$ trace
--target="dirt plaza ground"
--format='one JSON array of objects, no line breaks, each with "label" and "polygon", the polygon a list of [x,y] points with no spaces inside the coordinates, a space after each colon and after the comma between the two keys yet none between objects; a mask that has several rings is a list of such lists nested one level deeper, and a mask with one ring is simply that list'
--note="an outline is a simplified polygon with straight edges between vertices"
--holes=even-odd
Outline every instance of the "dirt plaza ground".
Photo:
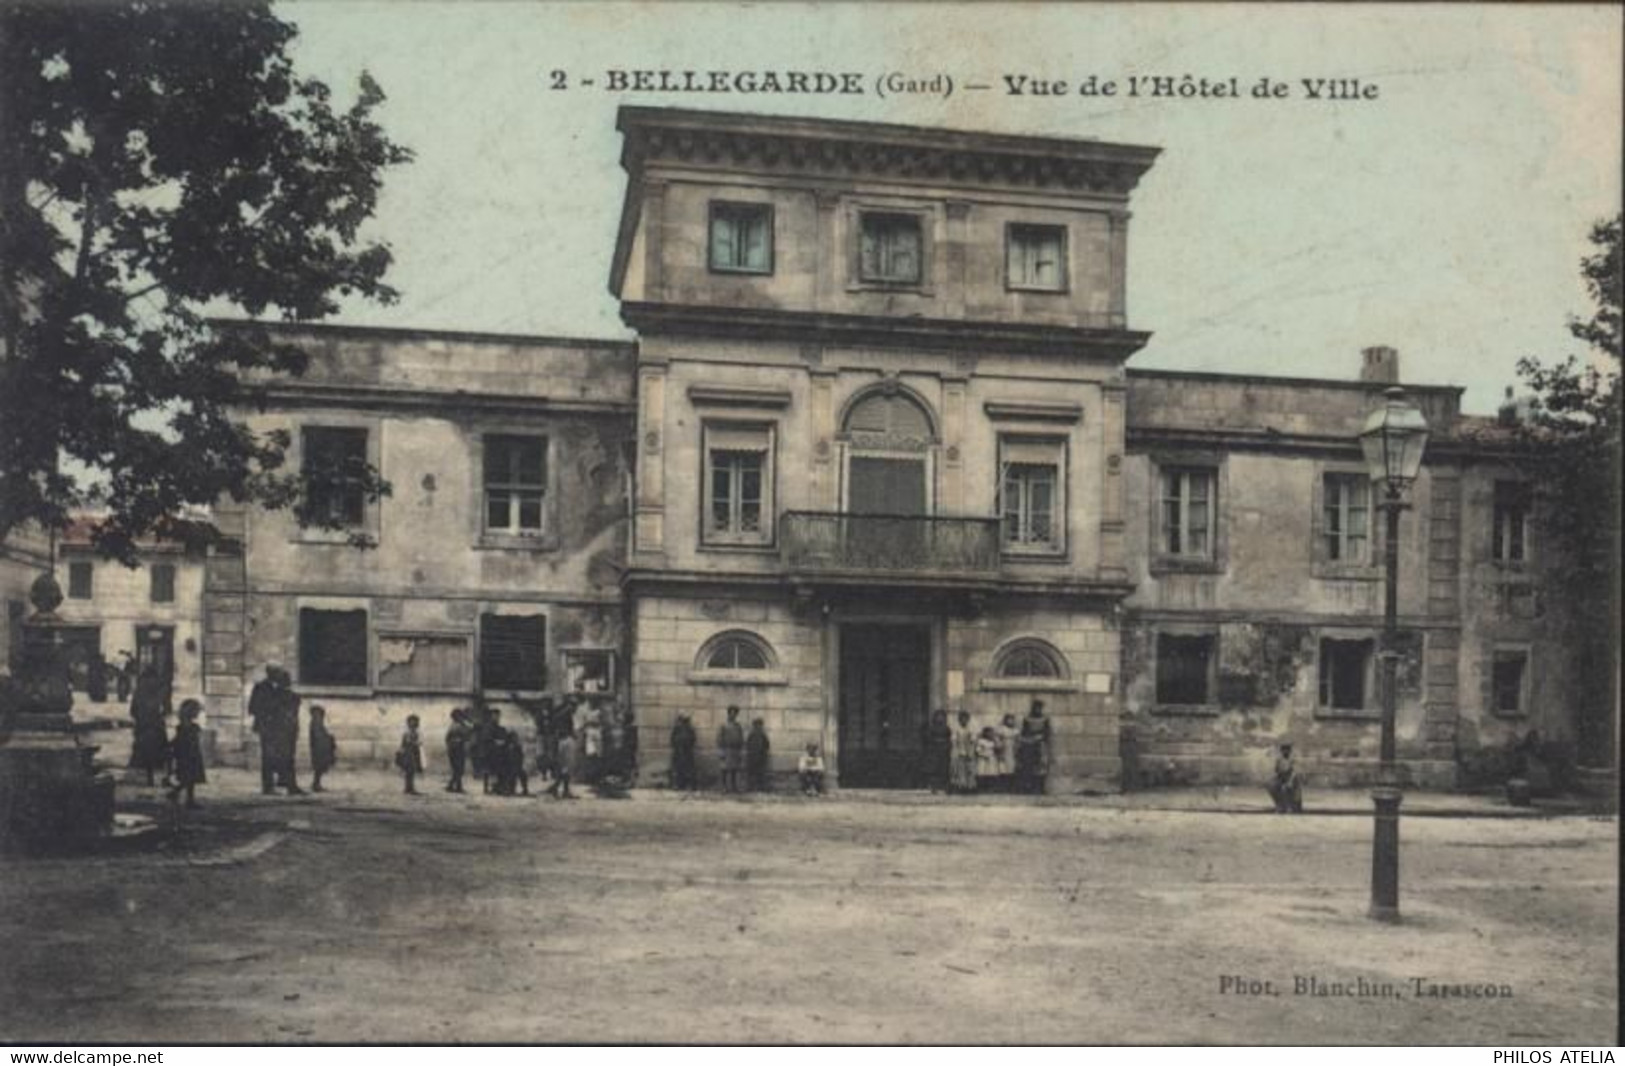
[{"label": "dirt plaza ground", "polygon": [[[384,775],[353,777],[322,797],[260,798],[249,775],[224,771],[173,834],[100,856],[0,857],[0,1040],[70,1042],[605,1042],[1075,1042],[1604,1044],[1615,1039],[1616,825],[1613,818],[1412,817],[1403,823],[1403,925],[1379,926],[1366,917],[1370,819],[1310,814],[1298,818],[1119,806],[874,796],[742,800],[641,791],[625,801],[398,794]],[[167,818],[156,791],[121,787],[121,804]],[[1306,980],[1348,995],[1307,995]]]}]

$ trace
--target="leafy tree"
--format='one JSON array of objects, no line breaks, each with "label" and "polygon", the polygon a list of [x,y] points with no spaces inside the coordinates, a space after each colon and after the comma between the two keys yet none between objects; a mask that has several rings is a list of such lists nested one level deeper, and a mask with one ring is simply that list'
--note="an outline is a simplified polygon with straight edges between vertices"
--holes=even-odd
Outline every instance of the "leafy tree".
[{"label": "leafy tree", "polygon": [[1581,272],[1596,308],[1589,320],[1570,319],[1570,332],[1593,349],[1588,357],[1573,356],[1551,365],[1530,357],[1520,360],[1517,370],[1536,401],[1520,435],[1538,492],[1542,538],[1560,554],[1544,571],[1569,627],[1563,642],[1570,652],[1581,701],[1580,758],[1604,758],[1611,752],[1619,610],[1621,439],[1622,274],[1621,269],[1622,216],[1595,223],[1590,235],[1593,252],[1582,259]]},{"label": "leafy tree", "polygon": [[[255,403],[255,377],[303,372],[306,357],[260,328],[215,329],[208,317],[227,313],[308,322],[330,315],[347,295],[391,303],[397,295],[383,280],[392,257],[386,245],[363,238],[360,228],[374,211],[385,170],[411,158],[373,120],[384,93],[365,73],[352,106],[338,108],[326,84],[296,75],[287,52],[298,31],[262,3],[201,5],[148,0],[84,4],[0,2],[0,538],[27,521],[59,529],[74,509],[106,509],[94,539],[102,552],[131,561],[135,537],[154,534],[202,543],[219,536],[207,522],[180,518],[189,508],[227,497],[273,507],[293,506],[302,519],[323,525],[315,489],[283,469],[287,434],[253,434],[231,417],[234,408]],[[372,499],[389,489],[373,469],[326,471],[324,490],[357,485]]]}]

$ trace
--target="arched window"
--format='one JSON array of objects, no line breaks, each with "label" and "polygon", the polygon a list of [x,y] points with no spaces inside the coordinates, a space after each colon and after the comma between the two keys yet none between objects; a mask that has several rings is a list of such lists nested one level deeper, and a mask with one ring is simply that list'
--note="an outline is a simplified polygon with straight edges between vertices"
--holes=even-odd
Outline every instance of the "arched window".
[{"label": "arched window", "polygon": [[1036,639],[1023,639],[1012,642],[1000,651],[995,660],[994,676],[1001,679],[1020,680],[1063,680],[1068,676],[1064,656],[1050,644]]},{"label": "arched window", "polygon": [[695,670],[706,673],[764,672],[775,668],[775,657],[770,646],[757,635],[743,631],[735,630],[717,634],[703,645],[696,660]]},{"label": "arched window", "polygon": [[874,391],[858,400],[847,413],[844,428],[853,444],[862,447],[901,451],[923,451],[930,447],[935,439],[930,415],[921,404],[904,391]]}]

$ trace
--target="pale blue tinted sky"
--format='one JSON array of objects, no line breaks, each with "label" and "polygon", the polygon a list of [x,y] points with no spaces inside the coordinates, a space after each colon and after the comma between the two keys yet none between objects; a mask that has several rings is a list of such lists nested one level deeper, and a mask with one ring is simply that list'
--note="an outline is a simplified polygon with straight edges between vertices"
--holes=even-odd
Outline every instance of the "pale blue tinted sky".
[{"label": "pale blue tinted sky", "polygon": [[[328,2],[283,5],[301,29],[300,69],[348,88],[366,67],[389,94],[380,119],[418,158],[390,176],[374,231],[395,246],[398,306],[346,308],[345,323],[604,337],[626,336],[606,284],[623,184],[614,114],[621,103],[754,111],[1091,138],[1161,146],[1164,154],[1136,192],[1130,233],[1129,324],[1156,334],[1131,366],[1337,377],[1353,376],[1360,347],[1381,342],[1400,348],[1407,380],[1466,385],[1469,410],[1492,410],[1520,355],[1574,352],[1565,316],[1590,312],[1576,269],[1591,221],[1617,210],[1621,195],[1621,16],[1617,6],[1364,6],[608,4]],[[872,81],[885,70],[996,83],[1004,73],[1067,79],[1163,74],[1291,80],[1294,100],[1015,98],[996,92],[877,99]],[[864,74],[870,93],[858,97],[549,91],[549,70],[602,80],[608,69],[847,70]],[[1357,77],[1380,86],[1377,101],[1332,104],[1303,99],[1300,77]]]}]

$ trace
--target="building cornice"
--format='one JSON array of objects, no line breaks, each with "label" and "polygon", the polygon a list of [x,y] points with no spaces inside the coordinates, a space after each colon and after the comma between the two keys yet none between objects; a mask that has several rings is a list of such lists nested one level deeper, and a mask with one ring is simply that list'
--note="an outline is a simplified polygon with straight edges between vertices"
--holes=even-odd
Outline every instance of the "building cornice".
[{"label": "building cornice", "polygon": [[984,352],[993,351],[1081,358],[1120,364],[1147,343],[1151,333],[1117,328],[1096,328],[979,321],[799,312],[757,308],[711,307],[627,301],[620,306],[623,320],[644,335],[664,334],[821,344],[827,346]]},{"label": "building cornice", "polygon": [[632,418],[637,410],[633,400],[600,400],[542,397],[452,389],[412,389],[383,386],[369,386],[303,380],[246,386],[244,406],[310,408],[356,408],[369,410],[456,411],[477,411],[485,413],[540,415],[548,414],[602,416]]},{"label": "building cornice", "polygon": [[1077,139],[998,134],[905,125],[648,107],[622,107],[616,122],[624,137],[622,164],[634,176],[651,164],[668,163],[732,170],[743,168],[829,176],[847,183],[856,177],[903,178],[970,187],[1011,186],[1125,199],[1160,153],[1160,148]]},{"label": "building cornice", "polygon": [[976,575],[959,572],[925,573],[863,571],[803,573],[798,572],[720,573],[714,570],[687,570],[678,568],[633,566],[623,572],[623,585],[632,593],[670,593],[692,595],[721,594],[743,589],[794,594],[868,594],[906,590],[919,593],[966,594],[1005,598],[1014,597],[1118,602],[1133,593],[1135,585],[1127,580],[1102,580],[1079,578],[1027,579],[998,574]]}]

